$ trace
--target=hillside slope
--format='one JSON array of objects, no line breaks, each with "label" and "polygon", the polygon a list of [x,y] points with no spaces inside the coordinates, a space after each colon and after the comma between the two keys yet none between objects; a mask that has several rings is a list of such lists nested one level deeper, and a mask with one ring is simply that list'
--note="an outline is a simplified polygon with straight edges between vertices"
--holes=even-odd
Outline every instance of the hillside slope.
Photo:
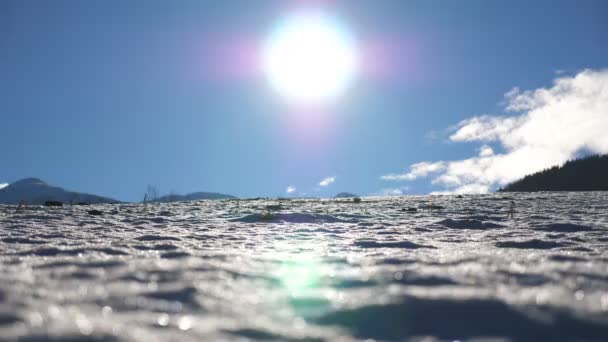
[{"label": "hillside slope", "polygon": [[90,194],[68,191],[60,187],[52,186],[37,178],[26,178],[13,183],[1,189],[0,190],[0,203],[5,204],[16,204],[24,201],[29,204],[42,204],[46,201],[56,201],[64,203],[86,203],[90,204],[105,203],[116,203],[120,201],[109,198]]},{"label": "hillside slope", "polygon": [[509,184],[498,191],[508,192],[527,191],[525,192],[542,191],[608,191],[608,155],[596,155],[569,161],[561,166],[557,166],[526,176],[519,180]]}]

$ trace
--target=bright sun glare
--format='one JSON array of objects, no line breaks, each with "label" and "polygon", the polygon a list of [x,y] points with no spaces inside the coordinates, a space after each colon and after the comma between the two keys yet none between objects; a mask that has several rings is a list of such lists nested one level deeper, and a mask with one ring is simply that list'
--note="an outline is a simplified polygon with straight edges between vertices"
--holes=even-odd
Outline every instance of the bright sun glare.
[{"label": "bright sun glare", "polygon": [[357,48],[354,39],[340,22],[329,16],[318,13],[307,13],[289,16],[271,34],[264,50],[264,69],[270,83],[278,92],[291,101],[299,103],[317,103],[330,101],[342,94],[354,79],[358,66]]}]

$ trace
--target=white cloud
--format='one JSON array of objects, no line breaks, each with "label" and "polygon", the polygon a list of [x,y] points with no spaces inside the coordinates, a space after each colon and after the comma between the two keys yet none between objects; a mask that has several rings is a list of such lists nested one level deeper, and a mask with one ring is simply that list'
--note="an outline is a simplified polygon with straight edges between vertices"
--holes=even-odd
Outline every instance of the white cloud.
[{"label": "white cloud", "polygon": [[383,196],[400,196],[405,194],[409,189],[409,187],[405,186],[401,187],[395,188],[385,188],[381,189],[378,193],[378,195]]},{"label": "white cloud", "polygon": [[474,193],[483,193],[532,173],[564,162],[575,157],[582,150],[598,153],[608,153],[608,90],[608,70],[601,71],[585,70],[572,77],[565,76],[556,79],[552,87],[526,91],[515,88],[505,94],[505,110],[516,114],[509,116],[499,116],[483,115],[464,120],[457,125],[450,139],[455,142],[494,142],[500,144],[505,152],[497,153],[488,145],[481,146],[477,156],[462,160],[452,161],[425,162],[413,164],[407,174],[382,176],[386,180],[411,180],[434,173],[438,173],[431,183],[444,187],[443,192]]},{"label": "white cloud", "polygon": [[487,145],[483,145],[479,150],[479,156],[482,157],[488,157],[494,155],[494,151],[491,147]]},{"label": "white cloud", "polygon": [[396,181],[413,180],[419,177],[423,177],[431,173],[439,172],[445,168],[445,162],[437,162],[433,163],[427,162],[420,162],[422,163],[417,163],[410,166],[410,171],[406,173],[400,174],[390,174],[382,176],[381,177],[382,180],[392,181]]},{"label": "white cloud", "polygon": [[486,185],[476,184],[470,184],[459,187],[450,190],[436,191],[429,193],[432,195],[442,195],[463,194],[484,194],[490,192],[490,187]]},{"label": "white cloud", "polygon": [[336,178],[336,177],[331,176],[333,177],[328,177],[319,182],[319,186],[324,187],[325,187],[335,182]]},{"label": "white cloud", "polygon": [[0,189],[4,188],[10,184],[7,183],[0,183]]},{"label": "white cloud", "polygon": [[291,194],[296,192],[296,188],[293,186],[288,186],[286,189],[286,193]]},{"label": "white cloud", "polygon": [[482,115],[461,121],[456,127],[456,132],[450,136],[450,140],[458,142],[459,141],[495,141],[509,132],[518,124],[518,117],[499,117],[486,115]]}]

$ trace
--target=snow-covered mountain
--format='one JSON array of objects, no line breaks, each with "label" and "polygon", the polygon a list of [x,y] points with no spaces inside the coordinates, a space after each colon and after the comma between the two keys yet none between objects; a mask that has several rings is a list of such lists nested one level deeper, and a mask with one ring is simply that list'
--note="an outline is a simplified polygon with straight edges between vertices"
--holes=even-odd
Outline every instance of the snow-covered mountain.
[{"label": "snow-covered mountain", "polygon": [[66,203],[86,203],[90,204],[105,203],[117,203],[117,200],[95,195],[70,191],[64,189],[60,187],[52,186],[37,178],[26,178],[8,185],[0,190],[0,203],[9,204],[15,204],[24,201],[29,204],[41,204],[47,201],[56,201]]}]

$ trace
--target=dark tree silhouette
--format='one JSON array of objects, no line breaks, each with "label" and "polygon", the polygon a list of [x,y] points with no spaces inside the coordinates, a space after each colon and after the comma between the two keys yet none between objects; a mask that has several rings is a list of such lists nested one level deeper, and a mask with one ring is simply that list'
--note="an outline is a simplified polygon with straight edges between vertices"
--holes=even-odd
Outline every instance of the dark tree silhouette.
[{"label": "dark tree silhouette", "polygon": [[608,191],[608,155],[594,155],[572,160],[567,162],[561,166],[555,166],[527,176],[519,180],[507,185],[498,191],[505,192],[523,192],[546,191]]}]

